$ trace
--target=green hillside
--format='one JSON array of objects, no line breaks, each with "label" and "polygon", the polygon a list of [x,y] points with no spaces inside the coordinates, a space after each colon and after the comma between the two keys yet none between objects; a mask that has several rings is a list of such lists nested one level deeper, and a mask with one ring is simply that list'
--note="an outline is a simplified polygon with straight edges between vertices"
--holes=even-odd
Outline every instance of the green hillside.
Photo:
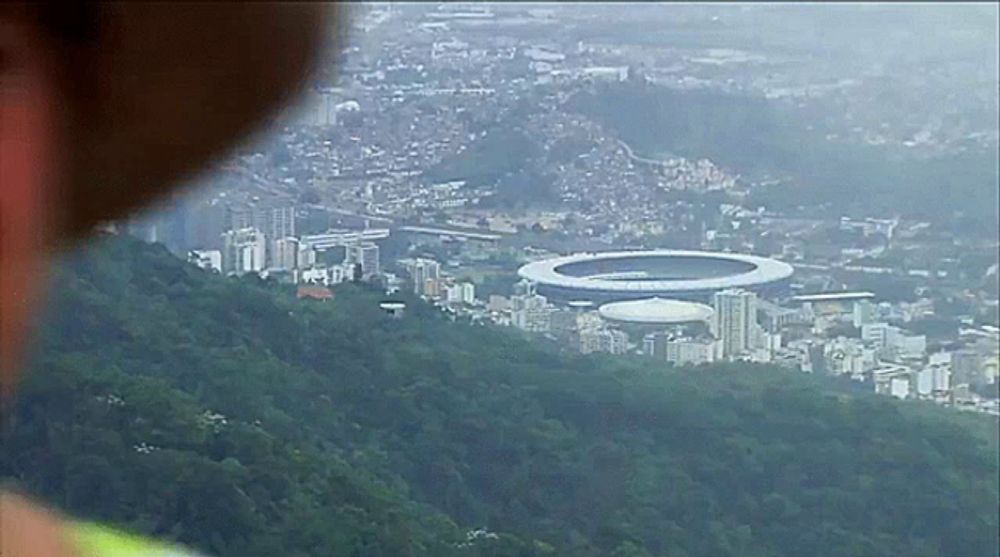
[{"label": "green hillside", "polygon": [[406,317],[396,321],[379,312],[378,293],[355,286],[338,287],[333,302],[297,301],[287,288],[254,279],[229,279],[206,273],[175,259],[163,248],[117,238],[69,259],[53,279],[54,303],[44,324],[33,372],[23,385],[4,445],[0,475],[68,511],[190,544],[219,557],[288,556],[795,556],[992,556],[997,554],[998,496],[996,422],[977,416],[830,390],[815,379],[761,367],[731,366],[670,371],[642,361],[562,355],[503,330],[450,322],[426,305],[413,301]]},{"label": "green hillside", "polygon": [[559,199],[553,188],[554,177],[545,169],[545,160],[553,154],[547,155],[536,138],[530,136],[525,129],[525,121],[532,116],[532,107],[527,103],[523,103],[482,130],[483,134],[470,144],[468,149],[445,158],[427,170],[423,177],[430,182],[441,182],[455,180],[464,180],[469,188],[487,188],[494,193],[483,200],[484,206],[496,206],[508,208],[522,208],[535,205],[545,205]]}]

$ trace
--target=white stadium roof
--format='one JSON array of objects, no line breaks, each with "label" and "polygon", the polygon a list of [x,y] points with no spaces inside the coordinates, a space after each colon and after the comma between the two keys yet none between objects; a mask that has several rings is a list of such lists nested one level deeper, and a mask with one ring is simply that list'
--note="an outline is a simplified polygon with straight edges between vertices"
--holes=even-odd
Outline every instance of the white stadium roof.
[{"label": "white stadium roof", "polygon": [[714,314],[714,310],[709,306],[699,303],[654,297],[646,299],[608,303],[599,307],[598,312],[602,318],[614,321],[649,324],[676,324],[708,321]]},{"label": "white stadium roof", "polygon": [[[575,290],[622,293],[660,293],[716,290],[756,286],[788,278],[793,274],[793,267],[789,264],[768,258],[743,254],[681,250],[644,250],[573,254],[529,263],[518,269],[519,276],[539,284]],[[625,280],[610,278],[606,275],[590,276],[572,276],[559,272],[559,268],[570,264],[596,261],[633,260],[642,258],[658,259],[681,258],[694,258],[718,261],[722,264],[742,263],[747,264],[747,270],[726,275],[695,278],[652,280]]]}]

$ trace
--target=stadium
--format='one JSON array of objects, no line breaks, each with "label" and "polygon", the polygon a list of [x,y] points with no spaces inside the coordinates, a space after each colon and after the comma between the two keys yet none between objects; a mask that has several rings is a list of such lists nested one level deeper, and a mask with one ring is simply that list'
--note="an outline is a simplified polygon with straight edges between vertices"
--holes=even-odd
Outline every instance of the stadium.
[{"label": "stadium", "polygon": [[535,283],[538,293],[557,301],[588,299],[598,303],[656,297],[701,301],[708,301],[713,293],[730,288],[743,288],[772,298],[786,294],[793,268],[788,264],[768,258],[742,254],[677,250],[647,250],[573,254],[534,262],[522,266],[518,271],[519,276]]}]

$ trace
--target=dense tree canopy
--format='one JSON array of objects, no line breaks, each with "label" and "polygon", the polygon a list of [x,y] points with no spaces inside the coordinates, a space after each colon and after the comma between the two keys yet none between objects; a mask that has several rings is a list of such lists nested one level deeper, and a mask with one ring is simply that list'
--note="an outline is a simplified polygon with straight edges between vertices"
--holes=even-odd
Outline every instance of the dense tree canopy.
[{"label": "dense tree canopy", "polygon": [[286,287],[250,278],[236,279],[209,274],[174,258],[164,248],[116,238],[69,259],[53,279],[55,296],[31,375],[23,384],[0,459],[0,475],[70,512],[187,543],[221,557],[286,555],[693,556],[993,556],[998,550],[996,422],[982,417],[830,389],[815,379],[768,368],[737,365],[670,370],[636,360],[565,355],[496,328],[451,322],[415,299],[402,320],[380,313],[378,293],[344,284],[331,302],[298,301]]}]

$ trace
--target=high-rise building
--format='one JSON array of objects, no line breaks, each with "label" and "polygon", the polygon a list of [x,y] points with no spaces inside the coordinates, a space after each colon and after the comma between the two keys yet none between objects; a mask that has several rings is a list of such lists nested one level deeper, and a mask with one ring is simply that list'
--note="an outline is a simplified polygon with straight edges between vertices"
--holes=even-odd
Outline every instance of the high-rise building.
[{"label": "high-rise building", "polygon": [[861,337],[864,342],[870,344],[879,354],[884,356],[889,343],[889,338],[891,326],[883,322],[875,322],[861,325]]},{"label": "high-rise building", "polygon": [[294,237],[279,238],[274,243],[274,250],[271,260],[271,268],[275,268],[289,270],[295,270],[298,266],[300,245],[298,239]]},{"label": "high-rise building", "polygon": [[227,205],[225,209],[225,215],[224,228],[227,230],[238,230],[246,228],[250,228],[254,226],[254,215],[252,207],[246,204],[240,203],[236,204]]},{"label": "high-rise building", "polygon": [[436,261],[429,259],[418,258],[401,262],[411,278],[415,294],[434,297],[439,294],[440,264]]},{"label": "high-rise building", "polygon": [[352,263],[361,265],[362,274],[363,278],[369,278],[377,276],[380,272],[380,255],[379,248],[374,242],[367,242],[350,246],[346,251],[346,261]]},{"label": "high-rise building", "polygon": [[756,331],[756,295],[752,292],[739,289],[728,289],[714,294],[713,303],[715,312],[713,332],[719,340],[720,356],[724,359],[736,358],[746,351],[754,347],[754,343]]},{"label": "high-rise building", "polygon": [[279,239],[296,236],[295,215],[295,206],[284,202],[274,202],[267,204],[256,205],[250,204],[235,204],[228,207],[226,211],[226,230],[241,230],[247,228],[256,228],[272,241],[265,245],[265,264],[269,266],[276,266],[274,262],[274,255],[277,250],[276,243]]},{"label": "high-rise building", "polygon": [[445,301],[451,304],[461,304],[461,287],[457,284],[453,284],[445,287]]},{"label": "high-rise building", "polygon": [[250,272],[258,272],[265,269],[266,237],[260,230],[253,228],[245,228],[237,230],[231,230],[223,234],[222,269],[224,273],[239,275]]},{"label": "high-rise building", "polygon": [[264,232],[265,236],[274,240],[268,247],[268,264],[273,265],[271,254],[275,253],[276,249],[274,244],[278,239],[296,236],[295,217],[295,207],[291,205],[280,205],[276,206],[258,208],[255,214],[255,226]]},{"label": "high-rise building", "polygon": [[925,396],[948,391],[953,385],[961,383],[955,381],[951,366],[948,362],[938,362],[936,363],[929,363],[914,374],[915,384],[915,391],[917,395]]},{"label": "high-rise building", "polygon": [[317,261],[317,256],[316,251],[312,246],[299,241],[296,262],[296,268],[308,268],[316,265]]},{"label": "high-rise building", "polygon": [[458,283],[461,288],[461,300],[463,304],[472,305],[475,301],[475,284],[469,282]]},{"label": "high-rise building", "polygon": [[864,299],[854,301],[852,320],[854,327],[859,328],[867,324],[875,322],[876,318],[876,307],[870,300]]},{"label": "high-rise building", "polygon": [[970,349],[962,349],[952,353],[951,366],[955,385],[956,384],[979,385],[986,382],[985,374],[982,373],[982,359],[977,351]]},{"label": "high-rise building", "polygon": [[439,298],[441,293],[440,288],[441,284],[439,279],[435,278],[426,278],[423,285],[421,295],[431,298]]}]

